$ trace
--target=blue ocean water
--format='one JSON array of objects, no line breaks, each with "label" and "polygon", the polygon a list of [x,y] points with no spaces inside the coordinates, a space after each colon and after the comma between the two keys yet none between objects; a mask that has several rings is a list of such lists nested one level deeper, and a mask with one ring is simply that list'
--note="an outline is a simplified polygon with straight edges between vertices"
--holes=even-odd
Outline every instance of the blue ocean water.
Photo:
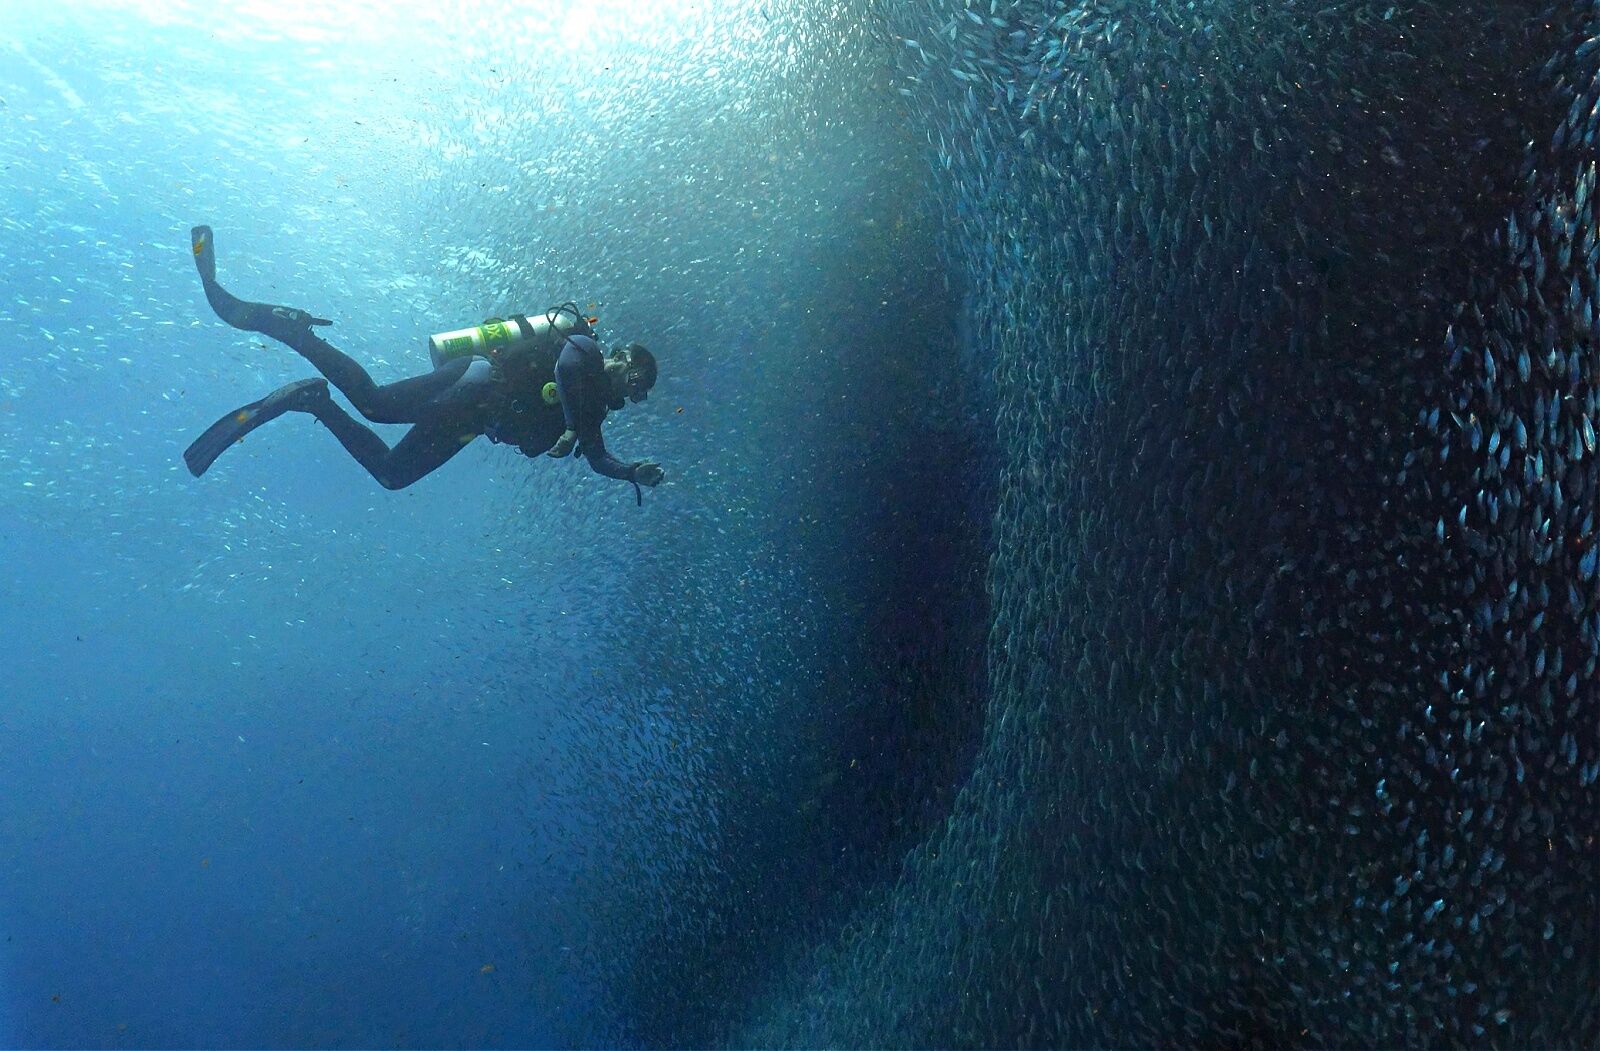
[{"label": "blue ocean water", "polygon": [[[1330,0],[814,0],[297,5],[74,1],[0,4],[0,1047],[1030,1046],[1593,1046],[1600,1037],[1599,576],[1595,571],[1600,355],[1593,147],[1600,132],[1600,6]],[[196,480],[180,454],[218,416],[314,370],[287,347],[221,323],[202,295],[189,239],[209,223],[227,288],[334,320],[322,334],[386,382],[427,370],[427,335],[572,299],[596,315],[603,343],[645,342],[662,365],[652,397],[606,421],[618,457],[659,460],[667,481],[646,491],[480,438],[413,487],[385,491],[310,417],[292,413],[251,434]]]}]

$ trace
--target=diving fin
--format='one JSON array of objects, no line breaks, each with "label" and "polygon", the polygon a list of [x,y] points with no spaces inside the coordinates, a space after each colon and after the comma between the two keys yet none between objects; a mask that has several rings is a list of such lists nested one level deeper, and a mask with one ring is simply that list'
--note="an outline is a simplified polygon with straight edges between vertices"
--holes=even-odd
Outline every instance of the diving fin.
[{"label": "diving fin", "polygon": [[200,477],[227,448],[244,438],[249,432],[289,411],[311,409],[319,399],[328,399],[327,381],[321,378],[296,381],[279,388],[262,399],[228,413],[204,432],[182,455],[193,477]]},{"label": "diving fin", "polygon": [[204,224],[192,228],[191,233],[192,248],[198,270],[203,284],[215,283],[216,272],[212,229]]},{"label": "diving fin", "polygon": [[309,333],[312,326],[330,326],[333,321],[316,317],[295,308],[245,301],[234,296],[217,284],[213,231],[208,225],[198,225],[191,229],[191,243],[196,265],[208,301],[220,318],[233,327],[261,333],[292,346],[296,338]]}]

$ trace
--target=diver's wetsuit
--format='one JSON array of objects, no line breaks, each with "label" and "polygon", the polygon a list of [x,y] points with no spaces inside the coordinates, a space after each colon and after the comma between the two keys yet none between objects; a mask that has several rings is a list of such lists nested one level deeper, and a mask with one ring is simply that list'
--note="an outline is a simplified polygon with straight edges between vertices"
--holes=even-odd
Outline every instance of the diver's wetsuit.
[{"label": "diver's wetsuit", "polygon": [[[304,380],[283,389],[294,392],[288,400],[255,402],[233,416],[248,429],[284,411],[306,411],[325,424],[352,456],[386,489],[403,489],[443,464],[480,433],[517,446],[528,456],[540,455],[559,438],[561,419],[550,412],[529,412],[493,364],[481,357],[464,357],[447,361],[432,372],[379,386],[360,364],[316,335],[312,326],[332,324],[296,309],[240,300],[217,284],[211,229],[197,226],[193,232],[195,257],[208,301],[222,319],[234,327],[265,334],[299,352],[371,422],[414,426],[393,448],[327,397],[325,386]],[[582,335],[569,338],[555,370],[569,427],[580,435],[579,451],[598,473],[632,482],[635,466],[618,461],[606,451],[599,428],[607,412],[607,385],[599,344]],[[192,472],[202,473],[222,450],[214,446],[190,463]],[[232,441],[226,416],[214,429],[225,443]]]},{"label": "diver's wetsuit", "polygon": [[606,450],[601,434],[601,425],[609,410],[623,408],[622,401],[611,402],[610,384],[605,375],[603,353],[595,340],[583,334],[573,334],[566,338],[554,369],[555,378],[566,427],[578,435],[578,455],[586,457],[595,471],[609,477],[629,481],[634,481],[634,466],[617,460]]},{"label": "diver's wetsuit", "polygon": [[379,386],[358,362],[318,337],[312,330],[313,319],[302,311],[238,300],[212,280],[204,281],[207,297],[218,314],[232,326],[262,333],[289,346],[311,362],[371,422],[414,426],[392,449],[377,435],[328,398],[305,398],[295,407],[315,415],[382,486],[392,490],[406,487],[446,462],[493,423],[501,387],[489,362],[480,358],[456,358],[430,373]]}]

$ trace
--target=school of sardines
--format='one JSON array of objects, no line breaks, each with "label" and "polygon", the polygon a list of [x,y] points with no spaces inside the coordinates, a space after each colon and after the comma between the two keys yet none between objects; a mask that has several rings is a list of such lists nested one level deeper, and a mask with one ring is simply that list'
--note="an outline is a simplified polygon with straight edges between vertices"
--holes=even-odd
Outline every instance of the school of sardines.
[{"label": "school of sardines", "polygon": [[1600,1030],[1600,689],[1600,499],[1600,295],[1595,143],[1600,134],[1600,3],[1101,0],[1076,3],[904,0],[878,6],[893,43],[894,94],[926,146],[970,299],[979,357],[992,364],[1002,462],[989,571],[988,718],[975,768],[941,831],[914,855],[892,894],[866,911],[749,1036],[760,1042],[892,1046],[1591,1046]]}]

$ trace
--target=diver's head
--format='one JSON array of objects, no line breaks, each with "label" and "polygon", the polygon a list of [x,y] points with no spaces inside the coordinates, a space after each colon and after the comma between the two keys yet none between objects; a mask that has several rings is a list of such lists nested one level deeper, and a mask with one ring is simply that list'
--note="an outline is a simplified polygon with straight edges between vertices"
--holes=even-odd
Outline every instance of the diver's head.
[{"label": "diver's head", "polygon": [[646,400],[657,379],[657,365],[653,354],[640,343],[631,343],[625,347],[611,350],[606,369],[615,376],[620,393],[625,393],[630,400],[636,403]]}]

